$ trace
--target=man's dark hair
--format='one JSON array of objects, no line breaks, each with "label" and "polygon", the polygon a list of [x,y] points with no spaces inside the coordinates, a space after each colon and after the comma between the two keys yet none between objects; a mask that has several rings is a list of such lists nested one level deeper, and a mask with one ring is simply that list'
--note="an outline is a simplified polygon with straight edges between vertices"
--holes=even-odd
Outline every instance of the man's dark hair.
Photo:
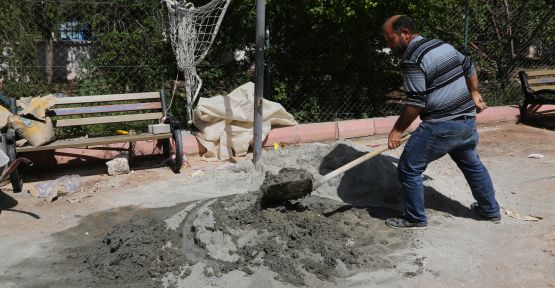
[{"label": "man's dark hair", "polygon": [[399,32],[404,28],[408,29],[408,31],[412,34],[417,34],[418,30],[416,25],[414,21],[411,17],[404,15],[403,15],[399,17],[399,18],[392,22],[392,27],[395,32]]}]

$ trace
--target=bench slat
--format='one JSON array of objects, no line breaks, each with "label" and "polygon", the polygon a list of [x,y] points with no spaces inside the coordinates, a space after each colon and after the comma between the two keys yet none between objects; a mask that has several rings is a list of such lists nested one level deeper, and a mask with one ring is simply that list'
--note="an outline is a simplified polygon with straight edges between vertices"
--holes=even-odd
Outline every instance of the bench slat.
[{"label": "bench slat", "polygon": [[[89,96],[83,96],[63,97],[55,98],[55,105],[74,104],[94,103],[99,102],[125,101],[130,100],[156,99],[160,99],[160,92],[145,92],[143,93],[138,93],[116,94],[101,95]],[[20,101],[18,100],[16,105],[20,106]]]},{"label": "bench slat", "polygon": [[118,94],[104,95],[86,96],[66,97],[60,98],[56,98],[55,105],[72,104],[91,103],[102,102],[121,101],[132,100],[155,99],[161,98],[159,92],[146,92],[144,93],[140,93]]},{"label": "bench slat", "polygon": [[526,71],[526,75],[529,76],[536,76],[551,75],[555,75],[555,70],[538,70],[534,71]]},{"label": "bench slat", "polygon": [[535,91],[544,90],[555,90],[555,85],[546,85],[542,86],[536,86],[530,87],[531,89]]},{"label": "bench slat", "polygon": [[386,95],[385,97],[389,99],[406,99],[406,95]]},{"label": "bench slat", "polygon": [[85,125],[102,124],[111,123],[128,122],[146,120],[153,120],[162,118],[162,112],[158,112],[154,113],[146,113],[138,114],[122,115],[112,116],[94,117],[86,118],[66,119],[56,120],[56,128],[61,127],[76,126]]},{"label": "bench slat", "polygon": [[90,138],[59,140],[49,144],[37,147],[27,146],[19,147],[15,148],[18,153],[23,152],[44,151],[48,150],[52,150],[64,148],[72,148],[92,146],[119,143],[133,142],[146,140],[159,139],[165,139],[172,138],[172,133],[167,133],[159,134],[141,133],[143,134],[131,135],[123,135],[109,136]]},{"label": "bench slat", "polygon": [[406,101],[400,100],[386,100],[385,103],[388,104],[392,104],[405,105],[406,103]]},{"label": "bench slat", "polygon": [[531,85],[538,84],[542,84],[555,83],[555,77],[553,78],[543,78],[533,79],[529,79],[528,82]]},{"label": "bench slat", "polygon": [[52,109],[48,111],[48,116],[59,116],[76,115],[97,113],[120,112],[126,111],[147,110],[161,109],[161,102],[147,102],[145,103],[122,104],[116,105],[90,106],[86,107],[80,107],[64,108]]}]

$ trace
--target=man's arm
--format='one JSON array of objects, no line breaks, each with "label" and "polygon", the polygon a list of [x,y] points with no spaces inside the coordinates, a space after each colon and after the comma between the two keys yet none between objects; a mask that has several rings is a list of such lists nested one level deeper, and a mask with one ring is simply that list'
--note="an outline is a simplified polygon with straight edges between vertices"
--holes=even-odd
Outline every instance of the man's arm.
[{"label": "man's arm", "polygon": [[478,78],[476,73],[472,74],[474,75],[468,76],[466,78],[466,82],[471,95],[472,99],[476,106],[477,113],[481,112],[487,108],[487,106],[481,95],[479,91],[479,83]]},{"label": "man's arm", "polygon": [[388,142],[388,146],[390,149],[394,149],[400,146],[400,142],[402,134],[420,114],[421,110],[425,107],[427,99],[425,74],[420,64],[412,63],[402,63],[401,68],[403,73],[403,77],[405,92],[407,95],[407,101],[401,113],[394,126],[390,132]]},{"label": "man's arm", "polygon": [[401,113],[389,135],[388,141],[388,145],[389,149],[394,149],[400,146],[400,141],[402,137],[402,134],[412,123],[420,114],[421,108],[409,105],[405,105]]},{"label": "man's arm", "polygon": [[475,67],[474,66],[469,57],[465,56],[459,52],[457,55],[462,66],[465,76],[466,82],[473,101],[476,107],[477,113],[481,112],[487,108],[487,106],[482,97],[479,91],[479,83]]}]

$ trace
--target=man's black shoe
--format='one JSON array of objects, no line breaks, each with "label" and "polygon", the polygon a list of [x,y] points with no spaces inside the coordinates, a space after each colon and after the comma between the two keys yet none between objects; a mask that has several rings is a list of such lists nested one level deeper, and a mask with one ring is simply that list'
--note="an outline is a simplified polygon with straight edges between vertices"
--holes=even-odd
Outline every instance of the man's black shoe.
[{"label": "man's black shoe", "polygon": [[481,211],[477,202],[475,202],[470,205],[470,209],[477,215],[482,219],[485,220],[490,221],[497,224],[501,222],[501,216],[488,216],[486,215]]},{"label": "man's black shoe", "polygon": [[417,223],[413,223],[406,220],[402,218],[390,218],[386,220],[385,219],[385,224],[390,227],[400,229],[414,229],[421,230],[426,229],[428,228],[427,223],[421,223],[423,222]]}]

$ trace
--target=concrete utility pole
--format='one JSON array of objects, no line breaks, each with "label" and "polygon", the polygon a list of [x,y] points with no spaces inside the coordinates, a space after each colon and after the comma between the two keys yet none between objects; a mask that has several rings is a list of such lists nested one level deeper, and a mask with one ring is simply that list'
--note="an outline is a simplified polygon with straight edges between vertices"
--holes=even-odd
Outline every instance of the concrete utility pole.
[{"label": "concrete utility pole", "polygon": [[265,41],[265,0],[257,0],[256,3],[257,14],[256,21],[256,50],[255,79],[254,112],[253,146],[253,161],[255,165],[261,157],[262,149],[262,130],[263,108],[264,74],[264,63],[265,51],[264,47]]}]

